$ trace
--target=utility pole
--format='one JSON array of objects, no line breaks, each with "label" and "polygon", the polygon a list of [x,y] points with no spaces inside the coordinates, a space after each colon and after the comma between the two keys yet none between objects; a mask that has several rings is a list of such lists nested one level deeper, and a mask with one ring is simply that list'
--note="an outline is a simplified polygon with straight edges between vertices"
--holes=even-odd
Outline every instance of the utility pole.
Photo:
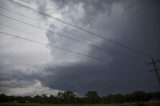
[{"label": "utility pole", "polygon": [[158,72],[159,69],[160,71],[160,68],[157,68],[157,64],[155,64],[159,62],[160,64],[160,59],[158,60],[154,60],[152,57],[152,62],[147,64],[148,65],[153,65],[154,67],[154,69],[149,71],[155,71],[156,75],[158,79],[160,85],[160,76]]}]

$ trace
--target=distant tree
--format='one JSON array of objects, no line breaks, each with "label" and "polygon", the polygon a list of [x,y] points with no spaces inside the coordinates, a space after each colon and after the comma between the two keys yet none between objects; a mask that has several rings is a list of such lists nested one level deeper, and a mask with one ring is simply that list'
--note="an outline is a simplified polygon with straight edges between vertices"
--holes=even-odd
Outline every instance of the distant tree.
[{"label": "distant tree", "polygon": [[38,95],[36,95],[36,97],[35,95],[33,99],[34,101],[32,102],[37,103],[42,103],[42,97]]},{"label": "distant tree", "polygon": [[49,103],[56,104],[58,103],[58,101],[57,97],[56,97],[52,95],[50,95],[49,99]]},{"label": "distant tree", "polygon": [[7,96],[4,94],[0,94],[0,102],[7,102]]},{"label": "distant tree", "polygon": [[86,98],[86,103],[91,103],[96,104],[100,103],[100,98],[97,92],[95,91],[89,91],[88,93],[87,91]]},{"label": "distant tree", "polygon": [[73,103],[75,99],[75,95],[76,96],[72,91],[66,91],[64,92],[59,92],[58,94],[58,98],[61,99],[61,102],[69,104],[69,103]]},{"label": "distant tree", "polygon": [[130,94],[132,99],[132,101],[141,102],[146,100],[147,98],[147,96],[145,92],[143,91],[136,91]]},{"label": "distant tree", "polygon": [[101,97],[100,97],[96,91],[91,91],[87,92],[85,96],[83,97],[78,97],[71,91],[68,91],[64,92],[59,92],[56,96],[50,95],[52,96],[48,96],[44,94],[40,96],[38,95],[33,97],[29,96],[8,96],[4,94],[0,94],[0,102],[7,102],[30,103],[42,103],[63,104],[83,104],[87,103],[94,104],[105,103],[103,104],[111,103],[115,103],[132,102],[137,102],[138,105],[143,105],[143,102],[151,100],[158,99],[160,98],[160,92],[149,92],[147,93],[143,91],[136,91],[132,93],[126,94],[120,95],[122,94],[111,94],[107,96]]},{"label": "distant tree", "polygon": [[123,103],[124,101],[124,96],[120,94],[116,94],[114,95],[110,95],[107,97],[106,98],[107,102],[110,103]]}]

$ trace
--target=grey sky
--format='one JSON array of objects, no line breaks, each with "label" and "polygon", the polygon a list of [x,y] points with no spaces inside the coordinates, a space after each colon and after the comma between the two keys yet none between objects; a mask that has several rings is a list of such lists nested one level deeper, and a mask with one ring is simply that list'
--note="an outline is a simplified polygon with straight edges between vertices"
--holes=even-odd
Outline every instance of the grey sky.
[{"label": "grey sky", "polygon": [[[145,64],[151,61],[151,59],[119,46],[111,42],[92,35],[60,22],[47,17],[43,15],[30,10],[5,0],[1,0],[0,3],[2,7],[35,19],[36,21],[27,18],[10,12],[1,8],[0,9],[0,14],[6,15],[37,26],[47,30],[41,30],[26,24],[1,16],[0,17],[0,31],[21,36],[33,40],[43,42],[46,46],[46,47],[23,40],[10,37],[6,37],[6,35],[1,34],[0,39],[0,75],[1,73],[0,82],[0,93],[5,93],[9,95],[22,95],[51,94],[55,94],[59,91],[71,90],[81,95],[90,90],[97,90],[102,95],[106,95],[110,93],[121,93],[130,92],[135,90],[156,91],[160,89],[155,73],[147,71],[151,68]],[[78,26],[109,39],[119,42],[122,44],[150,55],[158,59],[160,52],[159,48],[160,32],[160,2],[157,0],[44,0],[46,1],[38,0],[29,1],[25,0],[13,0],[15,1],[31,7]],[[53,48],[54,46],[78,52],[106,60],[106,62],[99,61],[88,57],[75,54]],[[62,36],[63,34],[87,43],[80,43]],[[109,50],[105,51],[85,44],[88,43]],[[22,30],[22,32],[14,30],[4,26],[4,24]],[[30,32],[31,34],[24,33],[23,31]]]}]

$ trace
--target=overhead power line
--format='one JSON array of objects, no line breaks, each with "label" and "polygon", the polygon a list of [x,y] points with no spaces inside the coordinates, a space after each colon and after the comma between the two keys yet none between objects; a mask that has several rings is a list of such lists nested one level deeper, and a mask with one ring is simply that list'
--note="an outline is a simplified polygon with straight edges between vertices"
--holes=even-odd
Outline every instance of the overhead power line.
[{"label": "overhead power line", "polygon": [[126,59],[133,60],[131,61],[136,61],[137,63],[137,59],[134,58],[136,57],[132,57],[128,55],[124,55],[121,53],[117,51],[115,51],[111,48],[106,47],[108,48],[106,48],[98,46],[94,44],[92,44],[88,42],[83,41],[81,40],[75,39],[66,35],[67,34],[58,33],[54,33],[56,34],[67,38],[78,42],[84,44],[88,45],[94,48],[96,48],[100,50],[102,50],[106,53],[110,53],[110,55],[114,55],[121,56]]},{"label": "overhead power line", "polygon": [[[102,48],[98,46],[88,43],[87,42],[74,39],[75,38],[67,37],[66,35],[58,33],[54,33],[56,34],[67,38],[78,42],[84,44],[85,44],[92,47],[97,48],[101,50],[104,50],[105,52],[109,52],[113,54],[114,55],[122,56],[126,58],[130,58],[132,57],[127,57],[124,55],[122,55],[118,53],[108,50],[109,49]],[[16,28],[5,24],[1,24],[0,22],[0,25],[4,26],[11,29],[22,32],[28,34],[32,35],[34,34],[27,31]],[[135,61],[137,61],[136,59]]]},{"label": "overhead power line", "polygon": [[[125,65],[126,68],[127,66],[125,64],[119,63],[115,61],[107,60],[106,59],[93,56],[92,56],[75,51],[71,50],[69,50],[64,48],[53,46],[51,46],[49,47],[57,49],[68,52],[75,54],[76,54],[90,58],[100,61],[105,62],[113,62],[120,65]],[[42,42],[36,41],[34,41],[34,40],[19,36],[16,35],[3,32],[0,32],[2,34],[10,36],[21,39],[34,43],[36,43],[46,47],[47,45]],[[144,69],[136,67],[131,67],[133,68],[144,71],[146,72]]]},{"label": "overhead power line", "polygon": [[[88,57],[101,61],[106,62],[104,61],[108,61],[107,60],[96,57],[87,55],[88,54],[85,54],[74,51],[62,48],[60,47],[52,46],[50,47],[58,49],[69,52],[76,54],[77,54]],[[3,34],[14,37],[28,41],[35,43],[41,44],[42,45],[46,47],[47,45],[41,42],[36,41],[26,38],[15,35],[3,32],[0,32],[2,34]]]},{"label": "overhead power line", "polygon": [[[29,34],[30,35],[34,35],[31,33],[26,31],[20,30],[16,28],[12,27],[8,25],[0,24],[1,25],[8,28],[18,31]],[[80,50],[84,50],[79,48],[78,48]],[[133,66],[136,67],[136,65]],[[128,58],[127,56],[126,58]],[[114,60],[116,60],[115,58]],[[124,60],[124,62],[125,62],[125,61]],[[127,61],[127,63],[128,63],[128,62]]]},{"label": "overhead power line", "polygon": [[32,18],[23,14],[13,10],[11,10],[2,6],[1,4],[0,7],[0,8],[6,11],[11,12],[20,16],[23,16],[27,18],[33,20],[37,20],[34,18]]},{"label": "overhead power line", "polygon": [[[48,31],[46,29],[36,26],[29,23],[24,22],[14,18],[7,16],[7,18],[14,19],[15,21],[22,22],[28,25],[32,25],[34,27],[35,27]],[[31,33],[24,31],[27,33],[31,34]],[[1,15],[6,17],[6,16],[1,14]],[[83,42],[85,41],[81,42],[81,43],[85,43]],[[54,33],[53,30],[52,33]],[[90,47],[92,45],[91,43]],[[72,39],[74,39],[73,37]],[[21,29],[21,31],[22,31],[22,30]],[[51,31],[50,30],[50,32],[51,32]],[[64,34],[63,33],[63,35],[64,35]],[[89,44],[90,44],[90,43],[89,42]],[[127,56],[127,58],[128,58],[128,57]]]},{"label": "overhead power line", "polygon": [[[1,16],[14,20],[18,22],[23,23],[30,26],[43,30],[47,31],[54,34],[57,34],[64,37],[71,39],[80,43],[86,44],[92,47],[93,47],[104,50],[105,51],[107,51],[109,50],[95,45],[93,44],[87,43],[87,42],[72,38],[63,34],[53,32],[53,31],[43,28],[40,27],[26,22],[19,20],[15,18],[10,17],[6,15],[0,14]],[[126,59],[126,56],[120,54],[112,51],[108,51],[111,52],[112,54],[124,56]],[[7,25],[4,26],[6,26],[16,30],[18,30],[17,28],[14,28]],[[25,31],[24,30],[25,33],[32,34],[32,33]],[[20,31],[22,32],[22,30],[19,30]]]},{"label": "overhead power line", "polygon": [[22,37],[11,34],[6,33],[4,32],[0,32],[2,34],[3,34],[14,37],[18,38],[29,41],[31,42],[40,44],[44,46],[45,44],[41,42],[32,40],[27,38]]},{"label": "overhead power line", "polygon": [[[70,37],[64,34],[58,33],[56,33],[50,30],[43,28],[40,27],[26,22],[19,20],[15,18],[10,17],[6,15],[0,14],[1,16],[6,17],[8,18],[16,21],[30,26],[43,30],[47,31],[51,33],[59,35],[64,37],[75,41],[83,44],[89,45],[89,46],[103,50],[103,51],[113,53],[111,54],[121,56],[126,58],[126,55],[124,55],[118,52],[114,52],[113,50],[108,50],[112,48],[106,48],[100,47],[96,45],[90,43],[80,40]],[[7,9],[3,7],[1,8],[4,9],[8,11],[13,12],[16,14],[21,15],[19,14],[18,13],[11,10]],[[127,58],[129,58],[135,61],[138,61],[133,57],[127,56]],[[29,19],[36,21],[38,21],[32,18]],[[28,16],[22,15],[23,16],[27,18],[28,18]],[[16,28],[10,27],[12,28],[16,30],[18,29]],[[70,32],[64,31],[62,31],[68,33]],[[23,31],[26,33],[29,33],[25,31]],[[11,26],[6,26],[9,27]]]},{"label": "overhead power line", "polygon": [[97,34],[87,30],[83,28],[72,24],[61,19],[56,18],[51,15],[50,15],[46,13],[35,9],[30,7],[17,2],[13,0],[7,0],[17,5],[24,7],[33,11],[42,15],[53,19],[68,25],[80,30],[84,32],[89,33],[89,34],[100,38],[104,40],[109,41],[119,46],[129,50],[136,53],[140,55],[142,55],[148,58],[152,58],[153,57],[143,52],[127,46],[123,44],[121,44],[121,43],[114,40],[112,40],[102,36],[102,35]]},{"label": "overhead power line", "polygon": [[[18,22],[23,23],[30,26],[43,30],[47,31],[51,33],[55,34],[55,32],[42,28],[32,24],[19,20],[15,18],[10,17],[2,14],[0,14],[1,16],[14,20]],[[73,37],[72,39],[74,39]],[[26,31],[25,30],[25,32],[26,32]]]}]

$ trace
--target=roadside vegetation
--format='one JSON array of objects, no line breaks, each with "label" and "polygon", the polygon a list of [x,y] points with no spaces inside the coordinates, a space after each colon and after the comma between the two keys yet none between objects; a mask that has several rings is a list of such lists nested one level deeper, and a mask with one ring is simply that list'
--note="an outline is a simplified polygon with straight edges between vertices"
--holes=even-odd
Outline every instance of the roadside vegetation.
[{"label": "roadside vegetation", "polygon": [[[160,92],[147,92],[147,93],[143,91],[136,91],[132,93],[128,94],[111,94],[107,96],[99,96],[97,92],[95,91],[91,91],[87,92],[85,96],[81,97],[77,96],[76,94],[71,91],[67,91],[65,92],[60,92],[56,95],[51,95],[49,96],[45,94],[41,95],[37,95],[32,97],[30,96],[8,96],[4,94],[0,94],[0,106],[22,106],[20,105],[26,106],[30,106],[34,105],[35,106],[42,105],[49,106],[51,105],[56,106],[55,104],[74,104],[74,106],[76,106],[75,104],[83,104],[83,106],[91,106],[88,104],[95,104],[97,106],[96,104],[98,104],[101,106],[153,106],[154,103],[154,106],[160,106]],[[62,106],[64,105],[60,105]],[[72,105],[68,105],[70,106]],[[87,104],[89,105],[86,105]]]}]

